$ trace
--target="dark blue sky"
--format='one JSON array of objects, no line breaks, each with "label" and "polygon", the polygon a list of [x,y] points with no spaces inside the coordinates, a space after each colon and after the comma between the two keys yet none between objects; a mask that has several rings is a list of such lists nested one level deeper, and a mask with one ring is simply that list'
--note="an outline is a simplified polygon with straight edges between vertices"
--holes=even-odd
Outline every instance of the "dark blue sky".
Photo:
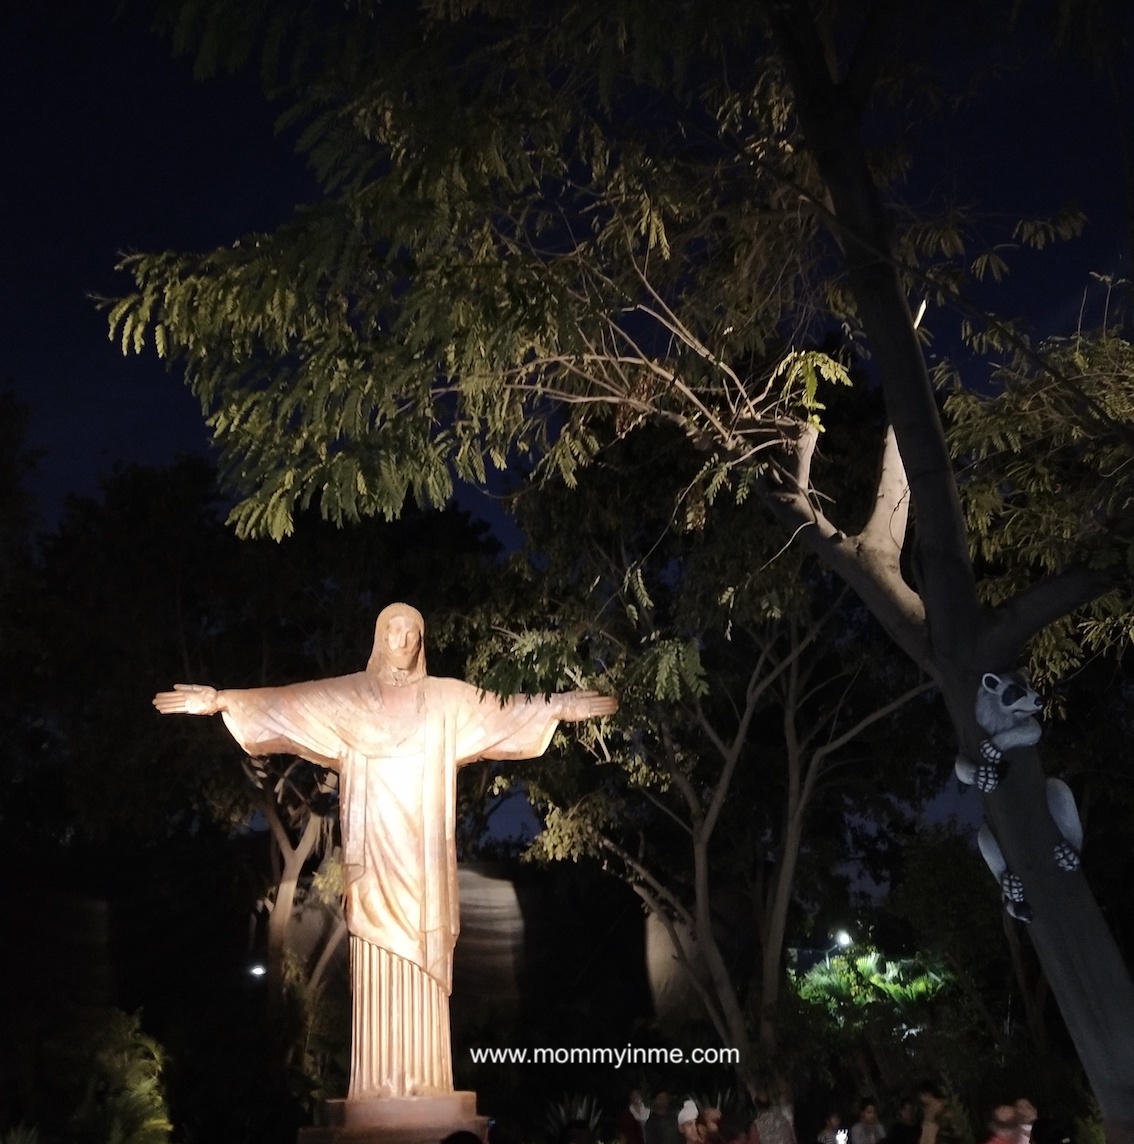
[{"label": "dark blue sky", "polygon": [[40,0],[7,7],[0,36],[6,63],[0,74],[5,115],[2,247],[0,373],[33,408],[32,442],[45,450],[36,484],[45,519],[54,519],[65,492],[94,492],[96,476],[118,461],[169,462],[179,451],[204,449],[206,437],[198,406],[179,381],[152,357],[127,358],[107,339],[105,317],[96,310],[89,295],[123,292],[129,282],[113,271],[119,250],[208,247],[229,242],[246,230],[272,228],[315,186],[288,142],[273,136],[273,113],[250,78],[195,83],[187,60],[173,60],[166,44],[140,25],[115,18],[113,4]]},{"label": "dark blue sky", "polygon": [[[7,6],[0,27],[5,144],[0,197],[5,222],[0,239],[0,380],[9,380],[33,409],[32,439],[44,452],[35,485],[44,519],[53,521],[67,492],[94,492],[97,476],[118,461],[169,462],[179,451],[204,449],[205,433],[195,400],[153,357],[127,358],[106,338],[106,323],[88,295],[123,291],[129,283],[111,269],[121,249],[211,248],[250,230],[274,228],[314,189],[289,139],[274,136],[272,115],[253,77],[195,82],[186,60],[173,60],[167,46],[136,19],[115,18],[115,6],[102,0],[38,0]],[[1037,328],[1068,333],[1074,326],[1090,269],[1128,276],[1115,113],[1100,85],[1083,85],[1081,70],[1040,57],[1022,84],[1010,76],[988,84],[981,104],[917,138],[919,198],[958,190],[963,199],[1009,214],[1053,209],[1066,197],[1078,194],[1093,222],[1085,239],[1058,253],[1023,257],[1005,292],[991,302],[1000,313],[1030,313]]]}]

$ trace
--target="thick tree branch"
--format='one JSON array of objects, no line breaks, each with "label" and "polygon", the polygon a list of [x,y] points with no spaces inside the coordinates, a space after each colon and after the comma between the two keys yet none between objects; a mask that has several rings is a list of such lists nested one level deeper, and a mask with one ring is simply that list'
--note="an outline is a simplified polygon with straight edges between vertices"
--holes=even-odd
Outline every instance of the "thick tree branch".
[{"label": "thick tree branch", "polygon": [[1077,566],[1044,578],[997,607],[986,622],[979,643],[980,663],[988,665],[983,670],[1009,670],[1017,664],[1028,640],[1046,626],[1099,597],[1115,586],[1115,577],[1108,571]]},{"label": "thick tree branch", "polygon": [[859,534],[859,541],[880,554],[888,549],[893,553],[893,568],[899,568],[901,551],[904,545],[910,505],[909,487],[893,427],[888,425],[885,434],[880,472],[876,490],[874,507],[868,520]]},{"label": "thick tree branch", "polygon": [[668,723],[663,720],[659,726],[665,753],[667,772],[672,782],[685,800],[690,816],[694,834],[699,828],[705,815],[697,793],[689,779],[677,768],[677,752]]},{"label": "thick tree branch", "polygon": [[801,477],[806,481],[814,444],[807,432],[797,446],[798,458],[764,481],[765,499],[776,516],[856,593],[898,646],[927,674],[935,674],[925,622],[925,611],[920,597],[904,582],[891,536],[892,514],[898,510],[897,467],[884,449],[883,471],[873,513],[867,526],[871,534],[850,537],[835,526],[816,505]]},{"label": "thick tree branch", "polygon": [[[888,221],[866,162],[859,135],[861,109],[832,82],[819,62],[821,57],[808,6],[799,2],[774,8],[773,24],[793,87],[796,109],[809,146],[827,187],[845,246],[850,288],[881,379],[888,412],[907,473],[918,526],[918,563],[934,641],[943,640],[952,657],[972,648],[980,621],[965,524],[938,410],[899,275],[893,263]],[[928,671],[931,666],[924,655],[917,660]],[[877,612],[878,618],[897,636],[885,617]],[[899,643],[909,649],[909,633]]]},{"label": "thick tree branch", "polygon": [[893,26],[893,19],[898,7],[896,0],[874,0],[867,14],[859,39],[842,85],[858,116],[862,115],[882,65],[884,43]]},{"label": "thick tree branch", "polygon": [[308,988],[314,990],[319,987],[335,952],[348,933],[346,919],[340,917],[334,929],[327,939],[308,981]]}]

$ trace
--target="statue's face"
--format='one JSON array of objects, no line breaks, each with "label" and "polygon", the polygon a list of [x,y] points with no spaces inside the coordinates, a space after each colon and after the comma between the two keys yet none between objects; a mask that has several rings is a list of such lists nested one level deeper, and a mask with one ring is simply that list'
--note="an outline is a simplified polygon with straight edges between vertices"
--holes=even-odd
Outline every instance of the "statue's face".
[{"label": "statue's face", "polygon": [[412,616],[394,615],[387,625],[385,655],[386,661],[393,667],[400,670],[408,670],[416,665],[422,642],[422,632]]}]

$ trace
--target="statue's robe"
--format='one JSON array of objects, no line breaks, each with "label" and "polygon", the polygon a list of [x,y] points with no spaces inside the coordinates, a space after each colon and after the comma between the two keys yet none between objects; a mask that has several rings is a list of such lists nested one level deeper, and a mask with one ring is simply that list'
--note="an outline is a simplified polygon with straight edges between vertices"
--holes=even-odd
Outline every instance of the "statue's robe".
[{"label": "statue's robe", "polygon": [[558,724],[554,706],[542,698],[515,697],[505,702],[459,680],[425,677],[397,688],[387,683],[388,703],[374,674],[365,673],[275,688],[224,691],[224,722],[248,754],[292,753],[339,772],[346,918],[351,940],[353,1015],[350,1099],[452,1092],[448,999],[451,990],[453,950],[459,930],[455,832],[455,768],[478,759],[527,759],[543,754]]}]

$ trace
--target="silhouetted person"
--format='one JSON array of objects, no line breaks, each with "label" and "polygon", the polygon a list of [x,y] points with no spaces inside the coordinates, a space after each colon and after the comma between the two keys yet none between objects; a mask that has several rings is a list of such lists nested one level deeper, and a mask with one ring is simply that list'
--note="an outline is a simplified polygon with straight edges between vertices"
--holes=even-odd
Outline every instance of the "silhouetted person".
[{"label": "silhouetted person", "polygon": [[487,1134],[488,1144],[525,1144],[524,1134],[518,1122],[508,1116],[496,1119],[491,1122]]},{"label": "silhouetted person", "polygon": [[955,1112],[945,1099],[944,1092],[934,1081],[926,1080],[919,1085],[918,1098],[923,1113],[919,1144],[959,1144],[963,1138]]},{"label": "silhouetted person", "polygon": [[650,1109],[644,1104],[641,1091],[636,1088],[630,1091],[627,1105],[621,1110],[618,1121],[618,1135],[623,1144],[645,1144],[644,1126],[651,1114]]},{"label": "silhouetted person", "polygon": [[452,1132],[441,1140],[440,1144],[484,1144],[476,1133],[463,1129]]},{"label": "silhouetted person", "polygon": [[662,1089],[656,1093],[651,1104],[650,1116],[643,1126],[645,1144],[679,1144],[681,1138],[678,1132],[676,1117],[670,1110],[670,1099],[668,1091]]},{"label": "silhouetted person", "polygon": [[917,1118],[917,1108],[913,1099],[907,1097],[901,1101],[895,1121],[890,1125],[886,1138],[888,1144],[919,1144],[920,1128]]},{"label": "silhouetted person", "polygon": [[989,1134],[985,1144],[1018,1144],[1018,1131],[1019,1123],[1015,1105],[1001,1105],[993,1109],[987,1125]]},{"label": "silhouetted person", "polygon": [[841,1124],[841,1119],[838,1111],[831,1111],[827,1116],[817,1137],[817,1144],[838,1144],[838,1134]]},{"label": "silhouetted person", "polygon": [[556,1144],[594,1144],[594,1137],[589,1124],[585,1120],[576,1119],[566,1123],[561,1129],[558,1135]]},{"label": "silhouetted person", "polygon": [[687,1099],[677,1114],[677,1125],[678,1131],[686,1144],[700,1144],[702,1136],[698,1123],[700,1113],[697,1104],[691,1099]]},{"label": "silhouetted person", "polygon": [[869,1097],[861,1101],[859,1112],[859,1119],[850,1129],[850,1144],[880,1144],[885,1137],[885,1129],[879,1121],[876,1102]]},{"label": "silhouetted person", "polygon": [[1035,1105],[1028,1098],[1019,1098],[1014,1105],[1019,1123],[1020,1144],[1070,1144],[1072,1133],[1071,1126],[1063,1121],[1048,1117],[1040,1117]]}]

